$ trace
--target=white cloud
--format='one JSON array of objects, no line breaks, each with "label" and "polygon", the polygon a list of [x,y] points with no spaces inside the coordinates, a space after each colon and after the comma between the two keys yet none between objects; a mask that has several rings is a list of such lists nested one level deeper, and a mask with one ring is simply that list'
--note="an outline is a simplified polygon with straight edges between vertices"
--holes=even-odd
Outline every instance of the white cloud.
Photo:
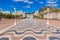
[{"label": "white cloud", "polygon": [[58,6],[58,4],[55,4],[51,6],[56,6],[54,7]]},{"label": "white cloud", "polygon": [[35,3],[33,1],[25,0],[12,0],[15,2],[21,2],[19,1],[26,3],[31,4]]},{"label": "white cloud", "polygon": [[58,1],[56,0],[46,0],[47,3],[56,3]]},{"label": "white cloud", "polygon": [[50,6],[54,7],[58,6],[57,2],[56,4],[57,0],[46,0],[46,4],[47,2],[46,6]]},{"label": "white cloud", "polygon": [[46,6],[50,6],[53,7],[58,6],[58,4],[54,4],[56,3],[52,4],[46,4]]},{"label": "white cloud", "polygon": [[24,8],[30,8],[30,6],[28,5],[26,6],[22,7]]},{"label": "white cloud", "polygon": [[44,2],[40,2],[40,4],[44,4]]},{"label": "white cloud", "polygon": [[28,3],[28,4],[32,4],[35,3],[31,1],[29,2]]},{"label": "white cloud", "polygon": [[24,1],[22,0],[12,0],[15,2]]},{"label": "white cloud", "polygon": [[45,0],[48,2],[49,1],[53,2],[57,2],[59,0]]},{"label": "white cloud", "polygon": [[2,10],[4,9],[0,8],[0,12],[2,12]]},{"label": "white cloud", "polygon": [[35,3],[33,1],[25,0],[24,1],[26,3],[31,4]]},{"label": "white cloud", "polygon": [[29,2],[29,0],[24,0],[24,2]]},{"label": "white cloud", "polygon": [[58,1],[47,1],[47,3],[56,3]]},{"label": "white cloud", "polygon": [[3,9],[1,8],[0,8],[1,11]]},{"label": "white cloud", "polygon": [[55,3],[57,2],[52,2],[48,1],[47,3]]}]

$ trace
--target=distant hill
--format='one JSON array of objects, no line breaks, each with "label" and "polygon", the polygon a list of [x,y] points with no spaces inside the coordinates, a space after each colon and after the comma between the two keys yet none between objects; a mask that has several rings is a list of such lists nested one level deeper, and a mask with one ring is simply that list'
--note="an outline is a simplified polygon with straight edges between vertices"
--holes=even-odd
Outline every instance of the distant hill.
[{"label": "distant hill", "polygon": [[48,7],[51,11],[52,12],[60,12],[60,9],[52,7],[46,6],[45,7],[41,7],[39,11],[39,13],[45,11]]},{"label": "distant hill", "polygon": [[[56,13],[60,12],[60,9],[58,8],[51,7],[45,6],[46,7],[41,7],[38,14],[36,15],[38,16],[34,15],[35,18],[44,18],[44,15],[48,14],[48,12],[51,13]],[[47,11],[47,8],[49,8],[49,11]]]}]

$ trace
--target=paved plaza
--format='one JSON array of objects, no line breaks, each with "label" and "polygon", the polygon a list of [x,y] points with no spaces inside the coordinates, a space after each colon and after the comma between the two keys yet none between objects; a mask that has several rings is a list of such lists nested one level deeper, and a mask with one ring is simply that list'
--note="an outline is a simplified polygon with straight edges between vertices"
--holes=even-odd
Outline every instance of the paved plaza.
[{"label": "paved plaza", "polygon": [[20,23],[15,24],[17,25],[10,26],[12,27],[5,29],[7,30],[0,31],[0,40],[60,40],[60,28],[58,27],[56,27],[50,24],[48,26],[47,21],[45,23],[43,20],[43,23],[41,19],[40,23],[38,20],[40,20],[40,19],[36,20],[38,19],[28,18],[25,18],[27,19],[23,19]]}]

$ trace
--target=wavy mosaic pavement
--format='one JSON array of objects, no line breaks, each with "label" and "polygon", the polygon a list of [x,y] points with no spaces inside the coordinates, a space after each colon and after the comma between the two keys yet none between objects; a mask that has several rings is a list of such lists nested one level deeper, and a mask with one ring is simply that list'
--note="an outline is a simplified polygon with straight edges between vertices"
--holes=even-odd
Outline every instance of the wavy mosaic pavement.
[{"label": "wavy mosaic pavement", "polygon": [[47,24],[43,22],[39,22],[35,20],[37,19],[24,19],[22,22],[14,26],[8,30],[4,33],[0,35],[0,40],[60,40],[60,29],[51,25],[47,25]]}]

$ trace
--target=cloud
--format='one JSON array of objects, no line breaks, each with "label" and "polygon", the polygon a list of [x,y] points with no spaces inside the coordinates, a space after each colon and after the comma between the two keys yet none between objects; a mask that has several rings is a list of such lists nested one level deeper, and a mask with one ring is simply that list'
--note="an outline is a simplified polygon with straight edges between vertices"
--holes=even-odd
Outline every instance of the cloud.
[{"label": "cloud", "polygon": [[57,4],[53,4],[55,5],[51,5],[55,7],[59,5]]},{"label": "cloud", "polygon": [[57,2],[56,4],[57,0],[46,0],[46,4],[47,2],[46,6],[50,6],[54,7],[58,6]]},{"label": "cloud", "polygon": [[44,2],[40,2],[40,4],[44,4]]},{"label": "cloud", "polygon": [[47,3],[56,3],[58,1],[56,0],[46,0]]},{"label": "cloud", "polygon": [[47,3],[56,3],[58,1],[47,1]]},{"label": "cloud", "polygon": [[34,2],[33,1],[25,0],[24,1],[24,3],[33,4]]},{"label": "cloud", "polygon": [[12,0],[15,2],[24,1],[22,0]]},{"label": "cloud", "polygon": [[2,12],[2,10],[4,9],[0,8],[0,12]]},{"label": "cloud", "polygon": [[3,9],[1,8],[0,8],[1,11]]},{"label": "cloud", "polygon": [[28,6],[24,6],[23,8],[30,8],[30,5],[26,5]]},{"label": "cloud", "polygon": [[25,0],[22,2],[29,2],[29,0]]},{"label": "cloud", "polygon": [[25,0],[12,0],[15,2],[22,2],[30,4],[31,4],[35,3],[33,1]]},{"label": "cloud", "polygon": [[32,4],[35,3],[31,1],[29,2],[28,3],[28,4]]},{"label": "cloud", "polygon": [[48,2],[49,1],[53,2],[57,2],[59,0],[45,0]]},{"label": "cloud", "polygon": [[55,3],[57,2],[52,2],[48,1],[47,3]]},{"label": "cloud", "polygon": [[46,6],[48,6],[55,7],[59,5],[57,4],[46,4]]}]

